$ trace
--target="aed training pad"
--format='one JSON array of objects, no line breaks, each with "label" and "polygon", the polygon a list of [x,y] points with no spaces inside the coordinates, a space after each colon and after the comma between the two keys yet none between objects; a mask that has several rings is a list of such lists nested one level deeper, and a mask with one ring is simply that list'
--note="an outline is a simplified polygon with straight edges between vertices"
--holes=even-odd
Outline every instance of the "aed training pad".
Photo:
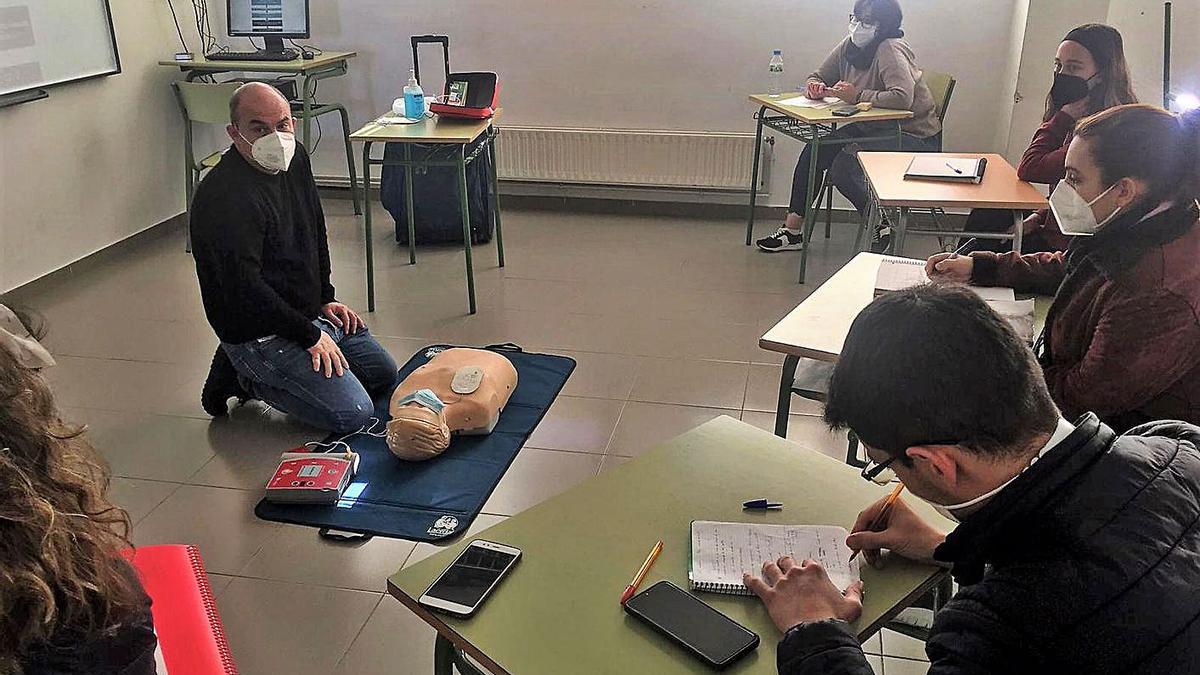
[{"label": "aed training pad", "polygon": [[[446,452],[423,462],[405,462],[391,454],[384,438],[361,432],[344,439],[360,457],[360,469],[336,505],[276,504],[261,500],[255,508],[256,516],[265,520],[372,535],[428,542],[450,539],[466,531],[566,383],[576,365],[573,359],[557,355],[527,353],[509,345],[484,348],[504,355],[512,362],[518,373],[518,383],[491,434],[480,436],[453,436]],[[439,345],[423,348],[399,370],[400,381],[449,346]],[[389,419],[390,394],[376,402],[376,417],[385,421]]]}]

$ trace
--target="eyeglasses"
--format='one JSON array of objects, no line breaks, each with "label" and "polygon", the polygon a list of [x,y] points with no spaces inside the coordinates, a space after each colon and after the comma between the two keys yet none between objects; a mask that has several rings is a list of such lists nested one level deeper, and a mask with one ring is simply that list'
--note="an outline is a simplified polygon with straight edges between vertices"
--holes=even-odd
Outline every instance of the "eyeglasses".
[{"label": "eyeglasses", "polygon": [[896,477],[895,473],[889,466],[898,459],[899,455],[893,455],[882,462],[876,462],[868,457],[868,463],[863,469],[860,474],[864,479],[877,484],[884,485],[892,482]]},{"label": "eyeglasses", "polygon": [[852,13],[849,16],[849,20],[851,23],[855,23],[866,26],[871,26],[875,25],[875,21],[869,17],[860,17]]},{"label": "eyeglasses", "polygon": [[[868,462],[859,475],[864,479],[880,485],[886,485],[896,479],[896,473],[890,468],[891,464],[904,455],[904,452],[890,455],[884,462],[876,462],[867,455]],[[917,442],[912,443],[907,447],[920,446],[945,445],[960,445],[962,441],[952,440],[941,440],[939,441]]]}]

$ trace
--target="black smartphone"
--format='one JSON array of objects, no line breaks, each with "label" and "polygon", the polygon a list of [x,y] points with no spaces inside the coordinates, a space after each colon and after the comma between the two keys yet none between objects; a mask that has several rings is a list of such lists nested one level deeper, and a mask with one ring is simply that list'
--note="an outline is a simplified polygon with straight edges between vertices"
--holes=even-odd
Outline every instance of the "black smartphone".
[{"label": "black smartphone", "polygon": [[856,106],[845,106],[843,107],[836,108],[831,111],[832,115],[840,117],[847,117],[855,115],[861,112]]},{"label": "black smartphone", "polygon": [[715,669],[723,669],[759,646],[759,636],[669,581],[664,580],[653,585],[628,600],[625,610],[690,651]]}]

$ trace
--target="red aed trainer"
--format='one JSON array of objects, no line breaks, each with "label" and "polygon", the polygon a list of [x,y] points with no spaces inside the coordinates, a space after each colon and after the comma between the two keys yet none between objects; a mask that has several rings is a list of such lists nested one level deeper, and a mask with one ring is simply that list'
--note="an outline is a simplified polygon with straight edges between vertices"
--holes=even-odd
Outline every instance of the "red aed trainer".
[{"label": "red aed trainer", "polygon": [[460,72],[448,74],[443,95],[435,102],[430,105],[430,111],[443,117],[475,119],[485,119],[493,116],[498,105],[499,86],[497,73],[493,72]]}]

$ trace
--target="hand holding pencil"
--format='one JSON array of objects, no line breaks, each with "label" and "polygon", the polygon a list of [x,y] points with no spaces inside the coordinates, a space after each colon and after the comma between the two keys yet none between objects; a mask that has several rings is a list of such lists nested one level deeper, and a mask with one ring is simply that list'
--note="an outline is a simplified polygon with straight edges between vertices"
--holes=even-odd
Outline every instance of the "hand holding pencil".
[{"label": "hand holding pencil", "polygon": [[899,497],[904,484],[897,484],[897,488],[886,497],[880,499],[860,513],[847,540],[847,546],[857,553],[861,552],[868,563],[877,568],[882,565],[881,549],[885,549],[909,559],[924,562],[933,561],[933,550],[945,540],[945,534],[930,526]]}]

